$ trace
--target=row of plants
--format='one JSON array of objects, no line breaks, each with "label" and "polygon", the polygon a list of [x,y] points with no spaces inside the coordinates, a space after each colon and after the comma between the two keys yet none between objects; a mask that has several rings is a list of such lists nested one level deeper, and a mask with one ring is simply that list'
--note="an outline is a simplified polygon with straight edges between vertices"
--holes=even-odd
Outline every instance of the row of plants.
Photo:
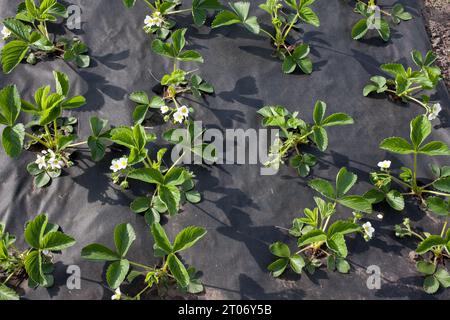
[{"label": "row of plants", "polygon": [[[269,16],[271,28],[267,30],[260,25],[256,16],[250,16],[251,2],[240,1],[228,4],[228,7],[221,4],[220,0],[193,0],[191,8],[181,8],[182,0],[157,0],[153,2],[146,0],[122,0],[126,8],[133,8],[139,1],[147,6],[150,11],[144,21],[144,31],[164,40],[171,35],[176,23],[173,17],[182,14],[191,13],[194,25],[201,26],[206,23],[208,12],[217,12],[211,24],[211,29],[237,24],[244,26],[251,33],[267,37],[274,48],[273,56],[281,60],[283,73],[292,73],[298,69],[307,74],[313,73],[313,63],[309,56],[311,46],[297,39],[302,32],[302,24],[306,23],[315,27],[320,27],[320,19],[311,7],[316,0],[268,0],[257,7]],[[86,68],[91,64],[87,46],[78,38],[58,38],[48,32],[48,24],[57,23],[68,18],[68,12],[65,6],[56,0],[41,0],[36,4],[36,0],[26,0],[18,6],[16,15],[3,20],[2,39],[8,41],[1,51],[3,72],[10,73],[23,61],[32,64],[50,58],[61,58],[68,62],[74,62],[79,68]],[[386,16],[395,24],[412,19],[411,13],[407,12],[402,4],[396,3],[390,11],[380,8],[375,0],[357,0],[354,11],[363,17],[352,28],[352,38],[358,40],[363,38],[374,29],[384,41],[390,40],[391,28]],[[170,53],[170,56],[183,61],[200,61],[199,55],[190,56],[191,52],[178,56],[179,53]],[[180,72],[176,74],[178,78],[182,77]],[[155,50],[165,50],[163,47]]]}]

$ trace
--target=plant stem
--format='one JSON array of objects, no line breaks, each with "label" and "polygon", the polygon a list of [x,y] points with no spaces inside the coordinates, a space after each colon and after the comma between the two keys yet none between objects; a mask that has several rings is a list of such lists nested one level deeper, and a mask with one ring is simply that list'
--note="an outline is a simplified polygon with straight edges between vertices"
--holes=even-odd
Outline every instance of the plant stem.
[{"label": "plant stem", "polygon": [[35,141],[41,144],[47,148],[51,148],[50,147],[47,142],[46,142],[39,138],[29,133],[25,132],[25,135]]},{"label": "plant stem", "polygon": [[438,192],[430,190],[423,190],[422,193],[428,193],[442,196],[449,197],[450,197],[450,194],[448,193]]},{"label": "plant stem", "polygon": [[446,218],[446,222],[445,220],[441,233],[441,237],[443,237],[445,233],[446,228],[447,228],[448,221]]},{"label": "plant stem", "polygon": [[183,13],[187,12],[192,11],[192,8],[187,8],[189,9],[184,9],[172,11],[166,13],[166,15],[176,14]]},{"label": "plant stem", "polygon": [[86,144],[87,144],[87,141],[82,141],[82,142],[71,144],[67,147],[69,148],[72,148]]},{"label": "plant stem", "polygon": [[260,28],[260,32],[261,31],[271,38],[275,43],[276,41],[276,40],[274,36],[269,32],[262,28]]},{"label": "plant stem", "polygon": [[130,261],[129,262],[130,264],[135,266],[138,267],[143,268],[141,269],[149,270],[153,271],[154,269],[148,266],[138,263]]},{"label": "plant stem", "polygon": [[156,8],[147,0],[143,0],[152,10],[156,10]]}]

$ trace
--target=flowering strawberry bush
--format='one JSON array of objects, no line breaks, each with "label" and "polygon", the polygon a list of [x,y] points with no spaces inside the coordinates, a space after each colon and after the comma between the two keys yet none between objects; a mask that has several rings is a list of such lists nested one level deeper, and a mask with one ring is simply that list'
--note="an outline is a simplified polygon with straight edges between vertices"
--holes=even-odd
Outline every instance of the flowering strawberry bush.
[{"label": "flowering strawberry bush", "polygon": [[26,276],[28,278],[28,283],[31,288],[35,288],[39,286],[48,288],[53,286],[54,280],[52,273],[54,268],[53,265],[54,253],[59,252],[72,246],[75,244],[75,240],[71,237],[58,230],[60,229],[58,225],[49,223],[47,215],[43,214],[37,216],[26,224],[24,234],[25,240],[30,247],[23,251],[16,248],[15,243],[16,239],[6,231],[5,225],[0,224],[0,300],[19,300],[18,294],[12,289],[8,285],[10,281],[15,280],[20,284]]},{"label": "flowering strawberry bush", "polygon": [[[199,293],[203,291],[203,287],[197,276],[196,270],[192,267],[187,267],[176,255],[195,245],[207,233],[205,229],[198,227],[191,226],[184,229],[176,236],[174,242],[171,243],[166,233],[159,223],[153,223],[151,226],[151,232],[154,242],[154,256],[163,259],[161,266],[149,266],[129,260],[126,256],[131,246],[136,239],[136,235],[133,227],[129,224],[121,224],[115,227],[114,235],[115,249],[110,249],[100,244],[91,244],[82,249],[82,257],[91,261],[105,261],[109,263],[106,273],[106,279],[109,287],[116,291],[112,298],[114,300],[139,300],[144,293],[155,288],[160,296],[164,289],[166,289],[175,283],[182,292]],[[132,297],[124,294],[120,291],[120,287],[125,281],[131,283],[140,276],[144,277],[143,280],[144,287],[139,293]]]},{"label": "flowering strawberry bush", "polygon": [[316,1],[314,0],[275,0],[267,0],[266,3],[260,5],[259,7],[270,15],[273,31],[270,32],[261,27],[257,20],[257,16],[249,16],[250,2],[243,2],[241,1],[229,4],[231,10],[222,10],[216,17],[212,24],[212,28],[236,24],[242,24],[246,29],[255,34],[263,34],[270,38],[271,42],[276,47],[275,56],[284,62],[282,68],[285,73],[292,73],[298,68],[307,74],[313,73],[313,65],[311,60],[308,56],[310,52],[310,48],[308,44],[295,42],[289,43],[288,39],[293,30],[301,31],[300,27],[302,22],[310,24],[316,27],[320,27],[320,22],[318,17],[310,7]]},{"label": "flowering strawberry bush", "polygon": [[[279,258],[269,265],[268,269],[275,278],[281,276],[288,266],[296,273],[301,274],[304,268],[311,274],[326,262],[327,268],[331,271],[337,270],[341,273],[349,273],[350,266],[346,259],[348,252],[345,236],[356,233],[362,234],[367,241],[373,237],[374,229],[369,221],[361,225],[359,222],[364,213],[372,213],[372,204],[362,196],[347,194],[357,181],[357,176],[345,168],[341,168],[337,175],[335,188],[327,180],[319,179],[314,179],[309,182],[309,186],[320,193],[327,201],[319,197],[314,197],[316,206],[313,210],[306,208],[304,212],[304,216],[293,220],[292,228],[288,230],[290,235],[296,238],[298,250],[292,253],[288,245],[281,242],[276,242],[270,246],[270,252]],[[338,219],[330,225],[331,218],[335,216],[338,204],[356,211],[353,218],[344,220]]]},{"label": "flowering strawberry bush", "polygon": [[389,22],[385,17],[389,18],[394,24],[398,25],[402,21],[407,21],[412,19],[411,13],[407,12],[401,3],[396,3],[389,12],[377,6],[377,0],[368,0],[367,3],[361,0],[357,0],[355,7],[354,12],[360,14],[363,18],[358,21],[352,28],[352,35],[353,39],[358,40],[363,38],[368,34],[369,30],[375,30],[382,39],[386,42],[390,39],[391,33],[391,28]]},{"label": "flowering strawberry bush", "polygon": [[[144,23],[144,32],[151,34],[156,34],[158,38],[165,39],[170,34],[170,30],[174,28],[176,24],[174,20],[170,18],[171,16],[188,12],[192,14],[195,25],[200,26],[204,25],[206,21],[208,11],[215,11],[223,8],[218,0],[192,0],[192,7],[183,9],[178,9],[181,4],[181,0],[155,0],[153,3],[147,0],[141,0],[147,5],[151,11],[151,14],[146,16]],[[128,8],[132,8],[136,4],[137,0],[123,0],[124,5]]]},{"label": "flowering strawberry bush", "polygon": [[135,92],[130,95],[130,99],[138,104],[134,112],[133,117],[135,122],[140,124],[146,119],[149,109],[153,109],[157,110],[163,115],[166,122],[172,120],[173,123],[188,123],[190,113],[193,112],[193,108],[181,103],[180,99],[187,94],[191,94],[195,97],[200,97],[205,94],[211,94],[215,92],[213,86],[206,82],[192,71],[186,71],[179,68],[177,63],[180,61],[186,62],[190,61],[203,63],[203,58],[197,51],[191,50],[183,50],[186,44],[185,35],[187,29],[180,29],[173,32],[171,36],[171,42],[164,42],[159,39],[155,39],[152,43],[152,48],[155,53],[173,60],[173,69],[172,73],[164,75],[160,81],[160,83],[163,88],[163,97],[155,96],[150,100],[145,92]]},{"label": "flowering strawberry bush", "polygon": [[[433,65],[437,58],[435,54],[430,50],[424,58],[419,51],[415,50],[411,52],[412,59],[419,69],[413,70],[410,66],[406,69],[402,64],[392,63],[381,65],[381,70],[393,76],[393,79],[387,79],[382,76],[375,76],[370,79],[372,83],[367,85],[363,91],[364,97],[372,93],[385,93],[395,101],[401,101],[403,102],[412,101],[418,104],[425,109],[428,120],[435,120],[442,108],[439,103],[431,103],[431,97],[423,93],[424,90],[431,90],[435,89],[438,83],[442,79],[440,68]],[[419,93],[421,94],[420,99],[414,96]]]},{"label": "flowering strawberry bush", "polygon": [[264,117],[262,124],[265,127],[272,127],[279,128],[281,131],[271,147],[268,160],[265,165],[272,168],[277,169],[286,159],[290,158],[290,165],[295,168],[301,177],[305,177],[309,175],[311,169],[317,162],[316,156],[300,151],[300,145],[314,144],[320,151],[325,151],[328,146],[328,135],[326,129],[327,127],[353,124],[354,120],[348,115],[344,113],[336,113],[325,117],[326,109],[326,104],[319,100],[315,105],[313,115],[314,124],[309,124],[298,117],[298,112],[290,113],[284,106],[265,106],[257,112]]},{"label": "flowering strawberry bush", "polygon": [[[385,200],[395,210],[402,211],[405,206],[404,196],[408,196],[416,198],[425,207],[431,207],[434,211],[438,210],[445,212],[447,209],[447,205],[441,197],[450,197],[450,168],[445,166],[441,168],[435,165],[431,165],[431,169],[435,178],[426,183],[418,180],[417,164],[419,155],[432,156],[450,156],[450,150],[446,144],[440,141],[432,141],[425,143],[426,139],[431,133],[432,128],[430,122],[425,115],[421,115],[412,120],[410,126],[410,142],[401,137],[391,137],[384,140],[380,143],[380,148],[394,154],[409,155],[413,155],[413,168],[402,167],[401,172],[398,177],[393,174],[390,169],[391,163],[388,159],[378,164],[381,170],[370,174],[371,182],[376,186],[365,195],[373,203],[378,203]],[[402,192],[392,187],[393,182],[406,190]]]},{"label": "flowering strawberry bush", "polygon": [[78,67],[85,68],[89,66],[90,62],[90,58],[87,54],[88,50],[87,46],[77,38],[71,40],[63,38],[56,40],[49,33],[47,27],[47,23],[53,23],[57,22],[58,18],[68,18],[68,13],[65,7],[56,0],[40,0],[38,4],[33,0],[26,0],[19,5],[16,16],[3,20],[4,27],[2,31],[3,39],[8,41],[1,51],[1,59],[4,73],[10,73],[20,63],[25,60],[30,64],[34,64],[38,61],[50,56],[53,57],[61,58],[68,62],[73,61]]},{"label": "flowering strawberry bush", "polygon": [[439,205],[430,204],[429,208],[435,213],[445,220],[442,227],[440,234],[434,235],[428,232],[422,232],[412,229],[409,218],[405,218],[402,224],[395,226],[396,236],[401,238],[408,237],[415,237],[419,242],[415,251],[416,255],[415,259],[417,260],[416,265],[417,270],[425,277],[423,285],[425,292],[432,294],[436,293],[441,288],[450,288],[450,275],[445,267],[445,265],[450,257],[450,230],[447,226],[450,213],[450,205],[448,201],[439,198]]},{"label": "flowering strawberry bush", "polygon": [[128,155],[113,160],[111,166],[113,182],[118,184],[125,189],[129,187],[129,180],[135,180],[147,183],[153,187],[149,196],[136,198],[130,205],[131,210],[136,213],[143,214],[148,224],[160,221],[160,214],[167,213],[171,216],[176,215],[185,202],[196,203],[201,202],[201,194],[195,190],[195,175],[190,171],[179,165],[185,155],[190,152],[206,161],[213,163],[216,159],[214,146],[203,143],[201,138],[203,131],[192,122],[189,122],[186,129],[170,129],[162,135],[164,139],[182,149],[183,151],[170,167],[166,166],[163,158],[168,150],[164,148],[158,149],[154,160],[150,156],[149,144],[157,139],[156,135],[146,132],[142,125],[136,123],[133,127],[122,126],[111,129],[107,129],[107,121],[96,119],[97,125],[93,135],[88,140],[92,155],[98,155],[97,162],[104,156],[107,144],[112,143],[124,147],[129,151]]},{"label": "flowering strawberry bush", "polygon": [[[40,188],[46,185],[54,178],[58,177],[64,167],[70,167],[74,164],[70,159],[71,151],[84,142],[76,143],[77,136],[74,132],[74,126],[77,122],[76,118],[62,116],[63,111],[79,108],[86,103],[84,96],[69,96],[70,86],[68,76],[62,72],[54,71],[56,93],[51,91],[50,85],[39,88],[34,95],[34,102],[29,102],[21,98],[16,85],[10,85],[0,90],[0,123],[6,126],[3,130],[2,137],[2,145],[7,155],[14,158],[18,157],[24,149],[38,153],[36,161],[29,164],[27,170],[34,177],[35,185]],[[21,115],[31,115],[31,121],[27,123],[18,122]]]}]

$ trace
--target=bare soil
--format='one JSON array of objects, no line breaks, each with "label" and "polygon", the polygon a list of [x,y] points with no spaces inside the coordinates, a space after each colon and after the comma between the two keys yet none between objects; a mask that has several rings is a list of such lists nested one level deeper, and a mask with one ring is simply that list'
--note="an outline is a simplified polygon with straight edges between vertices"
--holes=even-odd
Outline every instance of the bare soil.
[{"label": "bare soil", "polygon": [[424,4],[422,12],[425,19],[426,27],[430,37],[433,50],[438,56],[437,64],[442,70],[444,80],[448,89],[450,90],[450,0],[424,0]]}]

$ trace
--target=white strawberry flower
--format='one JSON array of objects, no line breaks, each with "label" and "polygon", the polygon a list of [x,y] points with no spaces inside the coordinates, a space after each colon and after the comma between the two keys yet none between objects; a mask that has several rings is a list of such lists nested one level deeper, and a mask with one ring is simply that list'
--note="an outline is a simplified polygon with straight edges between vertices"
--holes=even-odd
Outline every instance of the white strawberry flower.
[{"label": "white strawberry flower", "polygon": [[115,290],[115,294],[111,297],[111,300],[120,300],[121,298],[122,292],[121,294],[120,288],[120,287]]},{"label": "white strawberry flower", "polygon": [[38,166],[38,167],[40,170],[48,168],[47,167],[47,163],[45,155],[44,156],[38,155],[37,156],[37,160],[35,162]]},{"label": "white strawberry flower", "polygon": [[152,26],[153,24],[153,18],[151,16],[147,15],[145,18],[144,23],[147,26]]},{"label": "white strawberry flower", "polygon": [[436,103],[431,106],[428,116],[428,120],[433,121],[431,120],[435,120],[438,116],[442,108],[440,104],[441,103]]},{"label": "white strawberry flower", "polygon": [[112,164],[110,168],[114,173],[127,168],[128,164],[128,159],[125,157],[121,157],[123,158],[112,160]]},{"label": "white strawberry flower", "polygon": [[381,220],[382,219],[384,218],[383,214],[379,214],[378,213],[377,218]]},{"label": "white strawberry flower", "polygon": [[389,169],[391,165],[391,161],[389,160],[383,160],[385,161],[378,162],[377,166],[381,168],[382,169]]},{"label": "white strawberry flower", "polygon": [[164,18],[163,20],[161,12],[157,11],[155,11],[152,16],[153,16],[153,24],[157,26],[157,27],[161,27],[164,21]]},{"label": "white strawberry flower", "polygon": [[373,236],[373,232],[374,234],[375,230],[372,226],[370,222],[367,222],[363,224],[362,227],[365,234],[365,238],[371,239]]},{"label": "white strawberry flower", "polygon": [[187,118],[189,115],[189,110],[187,106],[184,105],[180,107],[177,111],[177,112],[181,113],[182,116]]},{"label": "white strawberry flower", "polygon": [[184,118],[183,114],[179,111],[178,111],[174,113],[173,118],[175,122],[182,123],[184,119]]},{"label": "white strawberry flower", "polygon": [[165,105],[164,105],[162,106],[161,106],[160,110],[162,114],[164,114],[168,112],[169,111],[169,107]]},{"label": "white strawberry flower", "polygon": [[3,40],[7,40],[10,37],[12,33],[6,26],[3,26],[3,28],[1,32],[3,37]]},{"label": "white strawberry flower", "polygon": [[56,159],[55,157],[51,157],[48,161],[48,163],[50,166],[52,170],[54,170],[61,169],[64,164],[65,163],[60,160]]}]

